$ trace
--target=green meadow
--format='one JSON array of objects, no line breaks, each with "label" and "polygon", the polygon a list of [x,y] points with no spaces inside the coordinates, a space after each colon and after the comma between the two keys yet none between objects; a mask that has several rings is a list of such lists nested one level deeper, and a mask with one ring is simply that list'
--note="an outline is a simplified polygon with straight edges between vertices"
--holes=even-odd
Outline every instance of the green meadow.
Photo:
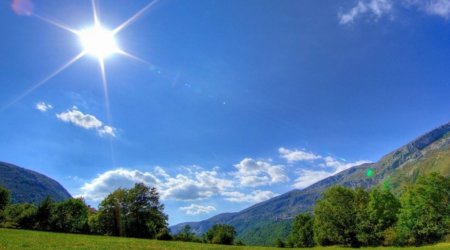
[{"label": "green meadow", "polygon": [[[206,244],[169,241],[163,241],[139,239],[101,236],[55,233],[24,230],[4,229],[0,229],[0,249],[37,249],[41,250],[50,249],[124,249],[132,250],[137,249],[191,250],[207,250],[230,249],[255,250],[260,250],[277,249],[279,248],[244,246],[229,246]],[[399,248],[391,247],[361,248],[366,250],[375,249],[381,249],[385,250],[396,249],[407,250],[411,249],[418,250],[430,250],[434,249],[441,250],[446,250],[450,249],[450,243],[440,243],[440,244],[422,247],[405,247]],[[334,250],[344,249],[348,250],[350,248],[338,247],[314,247],[313,250],[327,249]]]}]

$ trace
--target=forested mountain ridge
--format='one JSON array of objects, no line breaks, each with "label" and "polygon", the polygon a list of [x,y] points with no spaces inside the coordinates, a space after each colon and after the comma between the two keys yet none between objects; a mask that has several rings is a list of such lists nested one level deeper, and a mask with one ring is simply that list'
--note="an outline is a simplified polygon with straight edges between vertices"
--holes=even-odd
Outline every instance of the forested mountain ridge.
[{"label": "forested mountain ridge", "polygon": [[415,182],[420,175],[433,172],[438,172],[445,176],[450,176],[450,122],[421,136],[404,146],[397,149],[383,157],[377,162],[356,166],[320,181],[302,190],[294,190],[252,206],[239,212],[233,213],[220,214],[204,221],[183,223],[171,227],[172,231],[176,232],[183,226],[189,224],[196,233],[204,233],[212,224],[223,223],[232,225],[236,228],[238,235],[246,244],[267,245],[272,245],[276,239],[285,237],[290,229],[291,219],[300,212],[309,211],[325,189],[334,185],[341,185],[349,187],[360,187],[369,188],[376,185],[385,185],[391,187],[394,192],[398,192],[402,186]]},{"label": "forested mountain ridge", "polygon": [[50,196],[55,201],[62,201],[71,197],[68,191],[60,184],[56,181],[42,174],[4,162],[0,162],[0,185],[11,191],[11,203],[38,203],[43,200],[46,196]]}]

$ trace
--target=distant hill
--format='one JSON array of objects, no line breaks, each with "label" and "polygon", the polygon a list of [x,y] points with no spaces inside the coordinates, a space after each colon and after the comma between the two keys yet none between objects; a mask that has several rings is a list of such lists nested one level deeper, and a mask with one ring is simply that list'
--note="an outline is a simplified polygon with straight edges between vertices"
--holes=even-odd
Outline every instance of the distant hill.
[{"label": "distant hill", "polygon": [[[235,226],[239,238],[247,244],[258,245],[273,245],[276,238],[284,238],[289,233],[292,218],[299,213],[311,210],[315,202],[326,188],[335,185],[341,185],[351,187],[361,187],[368,188],[378,185],[386,185],[392,188],[394,192],[399,192],[402,186],[415,182],[418,176],[432,172],[438,172],[446,176],[450,176],[450,122],[421,136],[415,140],[385,156],[377,162],[353,167],[318,182],[302,190],[294,190],[252,206],[239,212],[220,214],[209,219],[198,222],[182,223],[171,227],[172,232],[176,232],[188,223],[196,233],[202,234],[212,225],[218,223],[225,223]],[[374,172],[370,178],[367,173],[370,168]]]},{"label": "distant hill", "polygon": [[11,191],[12,203],[38,203],[47,196],[49,196],[56,201],[61,201],[72,197],[71,196],[64,187],[54,180],[46,176],[39,173],[4,162],[0,162],[0,185]]}]

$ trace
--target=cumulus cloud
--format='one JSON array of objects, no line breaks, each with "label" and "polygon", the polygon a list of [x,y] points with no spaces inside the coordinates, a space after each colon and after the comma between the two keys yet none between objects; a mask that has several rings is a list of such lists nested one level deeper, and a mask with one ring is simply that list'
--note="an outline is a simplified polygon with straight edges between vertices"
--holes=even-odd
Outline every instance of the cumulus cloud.
[{"label": "cumulus cloud", "polygon": [[246,194],[239,192],[235,191],[229,192],[224,192],[223,195],[227,201],[234,202],[251,202],[251,203],[264,201],[278,195],[278,194],[275,193],[271,191],[255,190],[250,193],[251,194]]},{"label": "cumulus cloud", "polygon": [[187,215],[191,215],[206,214],[211,212],[216,211],[216,208],[212,206],[206,206],[194,204],[189,205],[191,206],[181,207],[180,206],[180,210],[185,212]]},{"label": "cumulus cloud", "polygon": [[267,162],[263,161],[257,161],[251,158],[245,158],[239,164],[233,165],[239,170],[233,174],[238,180],[241,186],[249,187],[253,187],[272,184],[273,183],[278,183],[285,182],[289,180],[288,176],[284,172],[284,167],[281,165],[273,165]]},{"label": "cumulus cloud", "polygon": [[447,20],[450,18],[450,0],[400,0],[396,1],[390,0],[359,0],[352,8],[347,11],[338,13],[339,22],[344,25],[353,23],[358,18],[365,15],[373,18],[378,19],[384,15],[388,15],[392,13],[395,8],[413,8],[419,11],[428,15],[432,15],[441,17]]},{"label": "cumulus cloud", "polygon": [[129,188],[133,187],[135,183],[144,183],[148,185],[155,186],[159,186],[160,180],[156,176],[151,173],[147,172],[143,172],[136,170],[130,170],[119,168],[120,169],[110,170],[105,172],[99,175],[95,178],[89,182],[85,183],[81,189],[82,193],[79,195],[85,198],[96,201],[100,201],[110,193],[115,190],[119,188]]},{"label": "cumulus cloud", "polygon": [[156,167],[154,171],[150,172],[145,172],[137,170],[130,170],[121,168],[104,172],[89,182],[85,183],[81,189],[81,196],[96,201],[102,200],[108,194],[118,188],[130,188],[136,183],[141,182],[156,187],[159,191],[163,199],[167,199],[187,201],[198,200],[208,198],[214,195],[218,195],[233,187],[233,182],[224,178],[220,178],[218,172],[214,170],[210,171],[201,171],[193,172],[192,175],[185,175],[179,174],[173,177],[168,174],[160,167]]},{"label": "cumulus cloud", "polygon": [[[230,202],[242,202],[257,203],[271,198],[279,194],[269,190],[247,189],[261,186],[287,182],[289,179],[283,165],[277,165],[269,161],[255,160],[251,158],[245,158],[234,166],[237,170],[231,170],[223,173],[217,166],[207,171],[198,166],[182,167],[177,174],[169,174],[163,167],[156,167],[150,171],[144,171],[121,168],[110,170],[100,174],[95,178],[84,183],[79,196],[96,201],[100,201],[107,195],[118,188],[130,188],[136,183],[141,182],[158,189],[162,199],[177,201],[196,201],[208,199],[214,197],[223,199]],[[290,171],[296,178],[292,185],[296,188],[304,188],[316,182],[356,165],[364,164],[368,161],[347,162],[341,159],[330,156],[323,157],[317,154],[296,150],[291,150],[284,148],[280,148],[279,153],[287,155],[292,154],[296,157],[284,159],[308,159],[298,162],[302,164],[295,169],[291,165]],[[187,213],[194,214],[198,211],[205,211],[193,204],[182,208]]]},{"label": "cumulus cloud", "polygon": [[48,104],[44,102],[40,102],[35,105],[35,107],[36,109],[42,112],[45,112],[54,108],[53,107],[51,104]]},{"label": "cumulus cloud", "polygon": [[55,115],[60,120],[88,130],[96,130],[99,135],[103,136],[107,136],[116,137],[116,132],[115,134],[116,129],[110,126],[106,125],[101,121],[93,115],[87,114],[82,113],[77,107],[73,107],[73,108],[66,111]]},{"label": "cumulus cloud", "polygon": [[311,161],[322,158],[320,157],[322,156],[301,150],[291,150],[281,147],[279,149],[280,157],[286,159],[289,163],[293,163],[299,161]]}]

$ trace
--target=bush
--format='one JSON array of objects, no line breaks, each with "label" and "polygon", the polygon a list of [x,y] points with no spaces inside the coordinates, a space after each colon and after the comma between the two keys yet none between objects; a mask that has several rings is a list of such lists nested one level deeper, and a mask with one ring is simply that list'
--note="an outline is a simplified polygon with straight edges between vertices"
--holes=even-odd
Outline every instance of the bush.
[{"label": "bush", "polygon": [[156,236],[157,241],[158,240],[162,240],[167,241],[172,240],[172,237],[168,229],[166,228],[162,229]]},{"label": "bush", "polygon": [[235,245],[238,246],[245,246],[245,245],[242,240],[239,239],[235,241]]},{"label": "bush", "polygon": [[191,226],[189,225],[185,225],[179,232],[179,233],[173,236],[174,240],[179,241],[189,242],[193,242],[197,240],[197,238],[193,232],[192,233]]},{"label": "bush", "polygon": [[4,220],[2,223],[3,227],[11,228],[32,229],[34,225],[35,221],[34,219],[36,214],[36,207],[31,204],[14,204],[6,207],[3,212]]},{"label": "bush", "polygon": [[275,242],[275,246],[279,248],[284,248],[285,247],[285,243],[280,239],[278,238]]},{"label": "bush", "polygon": [[214,244],[218,244],[229,245],[233,244],[236,233],[234,227],[224,224],[216,224],[207,231],[204,236],[206,242]]}]

